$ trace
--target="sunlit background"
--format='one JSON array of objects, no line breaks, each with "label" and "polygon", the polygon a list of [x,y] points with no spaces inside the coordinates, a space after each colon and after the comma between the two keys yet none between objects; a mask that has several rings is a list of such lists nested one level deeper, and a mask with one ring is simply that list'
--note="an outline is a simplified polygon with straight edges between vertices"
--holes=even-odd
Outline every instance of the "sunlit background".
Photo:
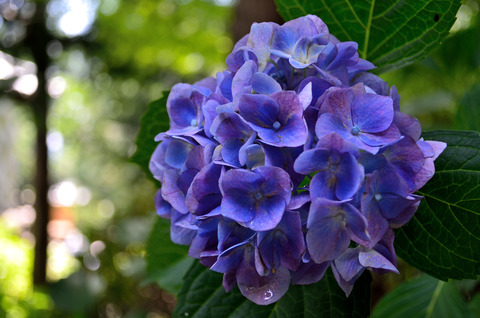
[{"label": "sunlit background", "polygon": [[[135,139],[140,119],[147,103],[160,97],[163,91],[180,81],[191,82],[223,70],[225,57],[233,46],[231,30],[236,0],[54,0],[46,1],[0,0],[0,317],[150,317],[170,317],[175,301],[172,296],[145,281],[145,244],[155,217],[153,202],[155,187],[138,167],[127,160],[135,151]],[[381,76],[396,86],[402,95],[402,110],[419,117],[426,129],[454,127],[457,110],[466,92],[477,84],[480,60],[478,1],[466,0],[460,10],[450,38],[446,40],[444,46],[421,63]],[[46,50],[48,62],[46,90],[49,102],[47,142],[49,159],[50,187],[47,192],[50,209],[47,272],[48,287],[33,287],[32,276],[35,238],[31,230],[36,217],[35,207],[36,191],[34,186],[36,155],[36,113],[29,103],[39,86],[37,66],[32,58],[27,26],[29,21],[39,17],[46,26],[50,37]]]}]

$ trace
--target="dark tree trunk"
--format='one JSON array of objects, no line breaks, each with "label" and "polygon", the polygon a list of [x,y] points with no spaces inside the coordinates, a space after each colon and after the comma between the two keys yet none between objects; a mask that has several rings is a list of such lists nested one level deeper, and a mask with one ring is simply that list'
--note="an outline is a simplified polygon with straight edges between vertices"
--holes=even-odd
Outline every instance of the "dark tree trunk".
[{"label": "dark tree trunk", "polygon": [[233,27],[233,36],[235,42],[242,38],[245,34],[249,33],[252,22],[274,22],[279,24],[283,24],[283,20],[278,13],[274,0],[240,0],[236,8],[235,15],[235,19]]},{"label": "dark tree trunk", "polygon": [[38,87],[30,102],[35,118],[35,122],[37,130],[36,161],[36,175],[35,179],[36,199],[35,205],[36,215],[36,219],[33,228],[33,233],[35,237],[35,250],[33,280],[35,285],[41,285],[46,284],[47,247],[48,241],[47,227],[49,220],[49,205],[47,197],[49,187],[48,170],[48,152],[46,140],[47,134],[47,122],[49,99],[46,88],[46,70],[50,63],[50,59],[47,53],[47,45],[51,38],[46,28],[45,21],[45,9],[44,4],[38,4],[34,18],[27,28],[27,34],[25,40],[26,46],[30,49],[33,60],[37,67]]}]

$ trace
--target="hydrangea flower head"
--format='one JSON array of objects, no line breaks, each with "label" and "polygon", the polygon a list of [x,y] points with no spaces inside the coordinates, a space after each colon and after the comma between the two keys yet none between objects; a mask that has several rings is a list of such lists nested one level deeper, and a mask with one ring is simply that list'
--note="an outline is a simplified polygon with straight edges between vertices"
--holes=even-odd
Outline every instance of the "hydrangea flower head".
[{"label": "hydrangea flower head", "polygon": [[356,42],[341,42],[333,36],[320,18],[310,15],[279,25],[272,23],[254,23],[251,32],[238,42],[225,62],[229,69],[194,84],[178,84],[173,87],[167,102],[170,129],[155,138],[159,143],[151,158],[150,171],[163,184],[154,199],[158,215],[171,220],[171,238],[176,243],[190,246],[189,255],[199,259],[202,264],[223,275],[223,286],[227,292],[237,285],[244,296],[257,304],[266,305],[278,300],[288,291],[290,284],[311,284],[319,281],[330,266],[336,280],[347,296],[364,270],[379,272],[398,272],[393,244],[396,229],[408,222],[418,207],[421,197],[415,194],[434,174],[434,161],[445,147],[444,143],[420,139],[421,128],[418,120],[400,111],[400,98],[396,89],[368,71],[374,68],[373,64],[359,57]]}]

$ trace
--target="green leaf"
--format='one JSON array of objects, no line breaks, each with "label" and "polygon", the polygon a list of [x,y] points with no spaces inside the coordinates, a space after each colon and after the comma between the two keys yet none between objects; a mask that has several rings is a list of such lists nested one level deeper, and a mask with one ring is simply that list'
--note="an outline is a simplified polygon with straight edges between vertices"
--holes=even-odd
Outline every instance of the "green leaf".
[{"label": "green leaf", "polygon": [[285,20],[291,20],[307,14],[314,14],[321,18],[327,25],[331,33],[342,41],[354,41],[358,43],[360,57],[366,59],[375,64],[378,68],[376,72],[380,73],[399,68],[423,59],[434,48],[446,37],[455,20],[455,16],[461,4],[461,0],[399,0],[391,1],[369,0],[275,0],[279,12]]},{"label": "green leaf", "polygon": [[187,255],[188,249],[187,247],[175,244],[170,240],[170,222],[159,217],[154,225],[146,246],[146,262],[147,262],[145,283],[155,282],[162,288],[171,293],[176,294],[180,291],[182,283],[182,279],[194,260]]},{"label": "green leaf", "polygon": [[478,83],[468,90],[460,101],[455,120],[455,128],[463,130],[471,130],[480,131],[480,91],[480,83]]},{"label": "green leaf", "polygon": [[433,276],[443,280],[450,278],[460,279],[467,278],[475,279],[480,273],[480,136],[478,132],[439,130],[426,133],[422,136],[427,140],[444,141],[449,145],[435,162],[436,170],[435,176],[417,193],[424,197],[416,213],[410,222],[396,232],[395,247],[398,255],[412,265]]},{"label": "green leaf", "polygon": [[472,312],[473,313],[473,317],[480,317],[480,293],[477,293],[468,304],[469,308]]},{"label": "green leaf", "polygon": [[167,131],[169,127],[169,121],[166,109],[166,104],[169,92],[165,91],[162,98],[152,102],[148,105],[145,114],[141,117],[140,128],[136,141],[136,151],[130,160],[136,163],[146,172],[147,176],[159,185],[158,181],[154,179],[149,170],[149,160],[159,142],[154,141],[155,136],[161,132]]},{"label": "green leaf", "polygon": [[402,318],[406,317],[413,318],[443,318],[460,317],[464,318],[473,317],[472,313],[468,308],[466,303],[462,298],[455,285],[454,281],[444,282],[427,275],[424,275],[414,280],[404,283],[382,298],[375,308],[372,314],[371,318]]},{"label": "green leaf", "polygon": [[178,302],[173,317],[205,318],[216,317],[243,318],[284,317],[288,318],[303,317],[368,317],[370,309],[370,290],[371,278],[369,273],[365,272],[357,281],[350,297],[346,298],[344,293],[339,287],[330,269],[321,281],[315,284],[303,286],[291,286],[287,294],[276,303],[266,306],[260,306],[253,303],[244,297],[237,288],[225,294],[222,284],[222,274],[214,272],[203,266],[199,262],[195,262],[186,275],[184,286],[178,297]]}]

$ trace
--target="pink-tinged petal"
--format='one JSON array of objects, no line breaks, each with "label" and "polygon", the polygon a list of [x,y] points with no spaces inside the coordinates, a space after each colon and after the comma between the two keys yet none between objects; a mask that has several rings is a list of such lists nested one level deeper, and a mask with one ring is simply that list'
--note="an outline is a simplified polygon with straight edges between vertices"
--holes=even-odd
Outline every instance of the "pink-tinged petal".
[{"label": "pink-tinged petal", "polygon": [[287,123],[291,117],[296,115],[301,118],[303,111],[303,107],[301,103],[297,94],[293,91],[283,91],[272,94],[270,97],[275,100],[278,104],[280,109],[279,120],[283,123]]},{"label": "pink-tinged petal", "polygon": [[340,119],[341,122],[348,123],[351,125],[352,119],[352,111],[351,106],[353,101],[355,97],[354,93],[352,89],[345,89],[331,88],[324,94],[327,94],[326,97],[321,106],[321,113],[329,113],[337,115]]},{"label": "pink-tinged petal", "polygon": [[421,135],[421,126],[420,121],[416,118],[407,114],[402,113],[399,111],[395,111],[393,123],[398,128],[402,135],[411,137],[415,141],[419,139]]},{"label": "pink-tinged petal", "polygon": [[374,133],[382,132],[391,126],[394,114],[393,107],[393,100],[389,97],[372,94],[362,94],[355,98],[352,103],[352,120],[354,124],[359,127],[361,131],[365,132]]}]

